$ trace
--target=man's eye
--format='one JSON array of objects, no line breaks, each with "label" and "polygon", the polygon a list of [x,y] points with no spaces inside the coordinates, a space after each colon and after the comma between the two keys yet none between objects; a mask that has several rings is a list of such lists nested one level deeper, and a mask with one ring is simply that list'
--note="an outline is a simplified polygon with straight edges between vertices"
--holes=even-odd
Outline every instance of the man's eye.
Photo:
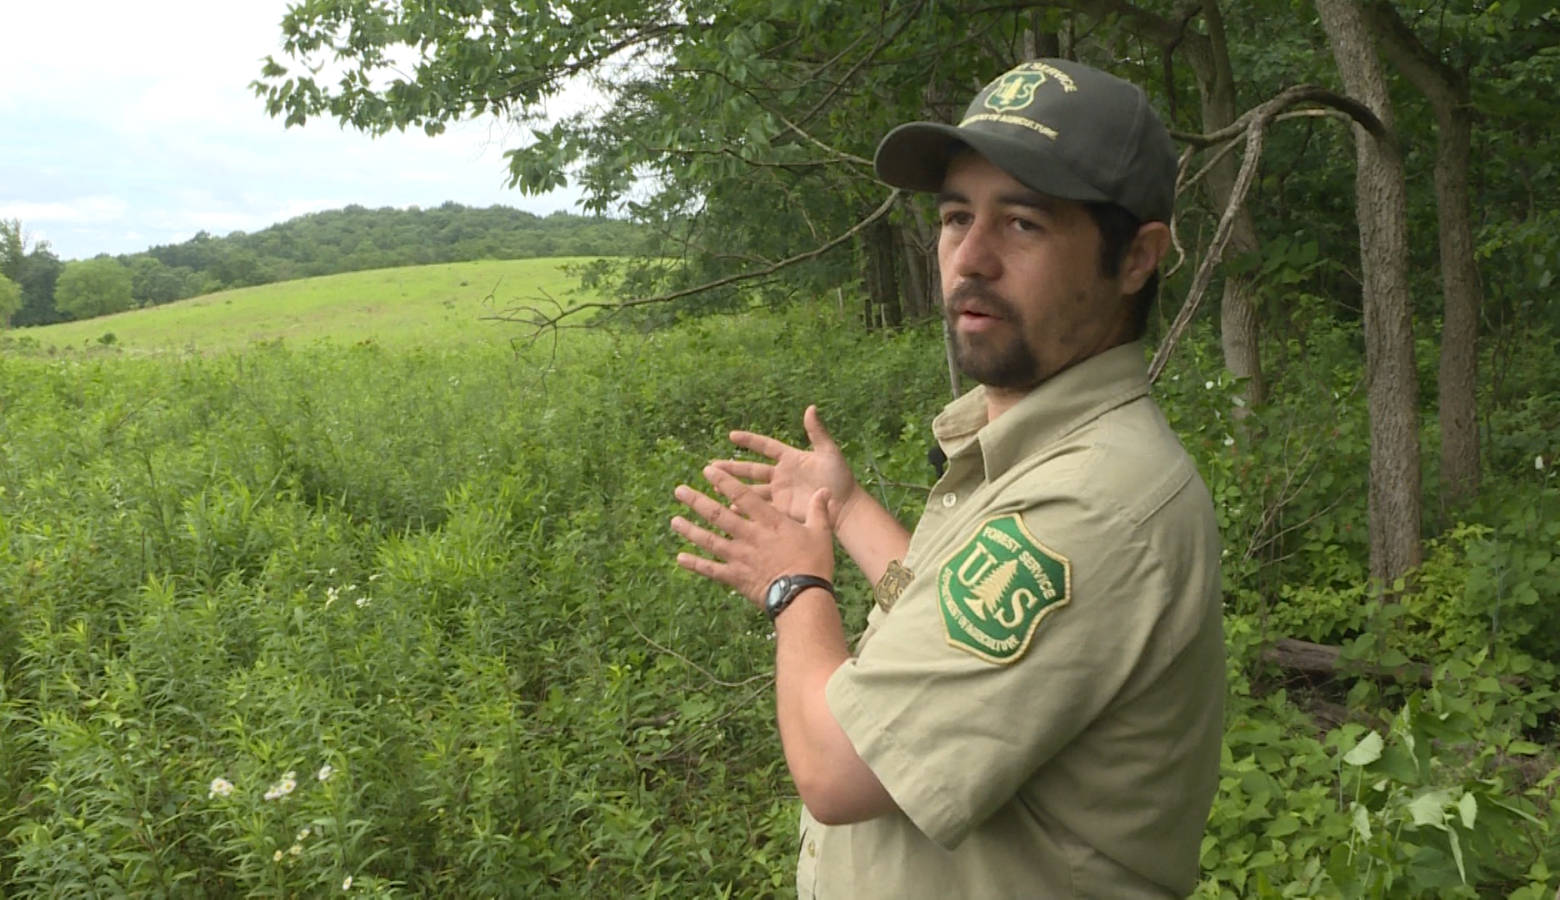
[{"label": "man's eye", "polygon": [[1040,224],[1034,221],[1028,219],[1015,217],[1013,220],[1013,227],[1018,230],[1024,232],[1037,231],[1041,230]]},{"label": "man's eye", "polygon": [[961,210],[949,210],[942,214],[941,221],[944,226],[958,226],[967,225],[970,220],[970,215],[967,211]]}]

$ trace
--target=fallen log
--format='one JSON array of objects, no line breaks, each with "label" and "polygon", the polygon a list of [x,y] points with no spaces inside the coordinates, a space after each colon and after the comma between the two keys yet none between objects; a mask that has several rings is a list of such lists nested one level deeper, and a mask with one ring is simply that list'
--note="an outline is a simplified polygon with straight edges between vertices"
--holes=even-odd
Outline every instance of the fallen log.
[{"label": "fallen log", "polygon": [[1375,680],[1418,684],[1429,687],[1433,682],[1431,665],[1411,661],[1401,665],[1388,667],[1361,660],[1341,660],[1342,647],[1282,637],[1262,652],[1263,660],[1287,670],[1333,677],[1350,675],[1370,677]]}]

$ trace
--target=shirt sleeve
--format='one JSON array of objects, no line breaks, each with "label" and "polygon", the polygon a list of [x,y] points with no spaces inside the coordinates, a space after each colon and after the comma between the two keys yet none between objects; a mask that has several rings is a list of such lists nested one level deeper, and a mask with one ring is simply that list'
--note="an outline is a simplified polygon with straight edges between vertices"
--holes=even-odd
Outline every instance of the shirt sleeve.
[{"label": "shirt sleeve", "polygon": [[[1041,615],[1019,653],[1004,659],[984,656],[949,634],[959,626],[949,622],[941,603],[963,542],[944,559],[928,561],[856,656],[834,672],[825,691],[830,708],[856,749],[906,815],[930,838],[949,850],[1018,791],[1020,785],[1109,708],[1154,650],[1152,643],[1168,597],[1165,572],[1154,551],[1120,510],[1093,507],[1073,497],[1037,502],[1019,512],[1025,529],[1070,570],[1065,597]],[[995,514],[969,530],[969,541],[976,540]]]}]

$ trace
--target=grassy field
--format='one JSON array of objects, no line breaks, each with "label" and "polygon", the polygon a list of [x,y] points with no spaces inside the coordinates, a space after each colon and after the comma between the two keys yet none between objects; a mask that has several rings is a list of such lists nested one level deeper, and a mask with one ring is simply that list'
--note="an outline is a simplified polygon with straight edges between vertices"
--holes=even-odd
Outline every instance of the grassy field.
[{"label": "grassy field", "polygon": [[42,347],[62,348],[96,344],[111,332],[117,345],[136,350],[198,350],[204,352],[238,349],[257,342],[281,340],[294,344],[371,341],[388,346],[502,344],[523,332],[518,325],[482,320],[509,307],[550,297],[565,304],[576,300],[576,280],[563,270],[585,259],[551,258],[468,262],[354,272],[225,291],[160,306],[100,318],[11,332],[11,336],[36,339]]},{"label": "grassy field", "polygon": [[[932,482],[927,425],[948,394],[938,323],[869,333],[844,322],[829,301],[691,320],[656,331],[593,329],[513,349],[504,342],[524,328],[476,320],[495,281],[501,306],[542,290],[566,300],[554,260],[361,273],[210,297],[88,325],[56,352],[0,341],[0,897],[795,897],[798,803],[775,733],[769,624],[730,592],[676,568],[672,489],[730,450],[727,429],[744,427],[799,442],[801,409],[815,402],[863,484],[905,522],[915,521]],[[1198,900],[1281,897],[1553,898],[1560,864],[1560,771],[1553,758],[1560,692],[1552,634],[1560,633],[1560,483],[1549,460],[1560,412],[1553,337],[1529,336],[1502,363],[1515,403],[1490,409],[1485,500],[1432,541],[1412,587],[1385,606],[1366,591],[1367,442],[1355,323],[1309,318],[1303,352],[1269,341],[1274,400],[1253,409],[1237,442],[1227,418],[1234,391],[1213,329],[1193,327],[1154,392],[1208,482],[1221,521],[1230,684],[1220,785],[1202,847]],[[1314,685],[1266,663],[1265,648],[1281,636],[1343,646],[1341,660],[1433,668],[1432,680],[1342,677]],[[846,627],[858,633],[873,600],[859,570],[837,570]],[[175,347],[174,353],[96,347],[104,330],[132,348]]]}]

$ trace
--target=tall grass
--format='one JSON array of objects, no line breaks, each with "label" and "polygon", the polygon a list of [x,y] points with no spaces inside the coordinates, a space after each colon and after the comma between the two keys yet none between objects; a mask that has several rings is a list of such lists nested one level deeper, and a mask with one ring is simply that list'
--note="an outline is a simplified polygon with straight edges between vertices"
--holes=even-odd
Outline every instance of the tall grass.
[{"label": "tall grass", "polygon": [[[909,522],[931,480],[926,424],[947,394],[936,328],[885,336],[840,327],[831,310],[706,319],[644,337],[598,331],[512,353],[506,345],[265,344],[223,355],[140,356],[116,351],[0,354],[0,892],[6,895],[279,896],[361,893],[474,896],[781,896],[792,892],[796,804],[773,729],[768,628],[745,603],[675,569],[671,489],[727,450],[726,430],[743,427],[800,439],[800,409],[816,401],[863,479]],[[1257,412],[1273,435],[1237,444],[1213,336],[1198,335],[1159,388],[1217,496],[1226,539],[1232,686],[1225,775],[1204,850],[1203,896],[1337,895],[1473,894],[1458,878],[1497,892],[1549,889],[1556,860],[1553,758],[1538,745],[1554,728],[1554,666],[1505,639],[1516,621],[1548,621],[1507,598],[1500,640],[1483,631],[1470,574],[1500,564],[1475,524],[1443,545],[1408,618],[1373,624],[1359,600],[1359,503],[1363,454],[1361,397],[1307,386],[1351,353],[1343,327],[1296,363],[1277,393],[1294,399]],[[1315,640],[1364,640],[1461,661],[1429,693],[1373,687],[1352,693],[1354,720],[1322,727],[1259,659],[1264,636],[1308,624]],[[1535,558],[1560,510],[1555,482],[1530,469],[1491,496],[1536,497],[1550,513],[1503,540]],[[1429,816],[1423,796],[1436,790],[1457,810],[1472,795],[1478,827]],[[1459,712],[1464,685],[1521,677],[1522,698],[1500,692]],[[1525,447],[1554,415],[1554,406],[1525,407],[1508,443]],[[841,582],[851,628],[863,622],[868,587],[848,573]],[[1368,732],[1387,736],[1379,762],[1355,751]],[[1545,573],[1523,563],[1524,584],[1542,594]],[[1447,828],[1468,852],[1454,869]],[[1309,524],[1286,537],[1285,515]],[[1536,350],[1528,374],[1548,372]]]}]

